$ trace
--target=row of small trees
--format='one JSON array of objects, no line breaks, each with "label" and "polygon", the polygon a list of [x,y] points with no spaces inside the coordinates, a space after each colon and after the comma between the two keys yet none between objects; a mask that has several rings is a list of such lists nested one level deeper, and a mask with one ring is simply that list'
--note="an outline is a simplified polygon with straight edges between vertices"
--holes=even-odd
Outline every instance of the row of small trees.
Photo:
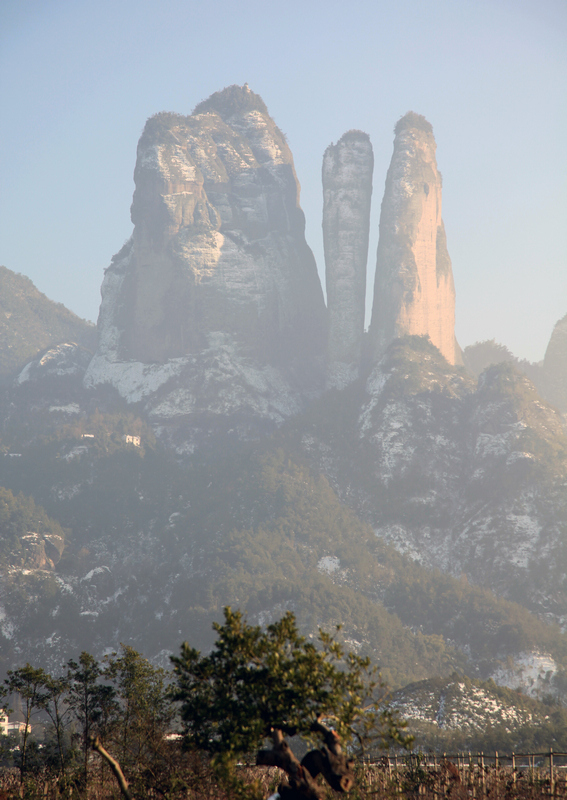
[{"label": "row of small trees", "polygon": [[[226,607],[224,624],[214,624],[218,639],[211,653],[205,656],[185,643],[178,657],[172,657],[172,673],[153,666],[131,647],[122,645],[120,650],[99,662],[87,652],[67,663],[65,675],[56,677],[29,665],[8,673],[3,695],[20,695],[24,722],[18,761],[22,782],[33,765],[30,753],[37,754],[29,729],[34,714],[41,713],[49,722],[50,736],[42,748],[42,760],[62,779],[73,779],[85,792],[89,783],[89,764],[92,747],[120,763],[124,794],[134,781],[134,793],[141,796],[166,768],[171,774],[171,755],[181,741],[184,750],[207,758],[218,779],[233,797],[261,797],[261,786],[242,782],[235,767],[238,761],[255,753],[257,765],[279,767],[287,776],[278,789],[283,798],[319,798],[324,795],[316,777],[321,774],[332,788],[346,793],[354,784],[354,757],[377,745],[409,744],[400,721],[384,701],[384,687],[368,659],[346,651],[334,637],[321,631],[318,643],[301,636],[291,612],[265,629],[247,624],[241,613]],[[286,739],[298,736],[312,746],[300,762]],[[168,794],[174,789],[170,773]]]},{"label": "row of small trees", "polygon": [[[48,768],[62,778],[72,776],[82,788],[87,788],[89,777],[89,759],[93,737],[98,736],[114,750],[126,768],[135,772],[150,756],[157,757],[160,744],[171,730],[176,710],[170,701],[168,676],[165,670],[156,668],[131,647],[122,645],[119,652],[106,657],[100,663],[88,652],[82,652],[78,660],[69,659],[64,675],[54,677],[42,669],[28,665],[9,672],[4,684],[4,707],[7,712],[7,699],[17,694],[20,698],[23,721],[17,760],[22,782],[29,771],[39,766]],[[39,751],[37,741],[32,732],[32,723],[42,719],[48,732]]]}]

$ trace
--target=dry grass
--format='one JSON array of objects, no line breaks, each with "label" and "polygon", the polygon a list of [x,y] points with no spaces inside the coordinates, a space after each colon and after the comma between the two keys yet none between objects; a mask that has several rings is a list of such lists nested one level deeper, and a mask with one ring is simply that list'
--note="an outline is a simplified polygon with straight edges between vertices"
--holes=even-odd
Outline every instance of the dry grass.
[{"label": "dry grass", "polygon": [[[465,763],[458,764],[448,761],[427,765],[419,760],[396,768],[385,761],[379,763],[359,766],[357,785],[348,796],[350,800],[393,800],[397,798],[418,798],[464,800],[478,799],[495,800],[530,800],[543,797],[567,798],[567,777],[564,769],[554,771],[553,794],[551,785],[549,768],[516,769]],[[0,770],[0,800],[73,800],[119,800],[120,794],[117,785],[110,775],[94,774],[87,792],[71,780],[64,782],[45,774],[30,776],[22,787],[18,770]],[[192,759],[159,782],[154,778],[145,783],[142,775],[130,783],[135,798],[156,800],[233,800],[229,793],[220,788],[206,761],[199,758]],[[241,774],[248,781],[260,781],[263,796],[267,798],[277,787],[282,774],[276,769],[242,767]],[[338,795],[328,790],[328,798],[337,800]]]}]

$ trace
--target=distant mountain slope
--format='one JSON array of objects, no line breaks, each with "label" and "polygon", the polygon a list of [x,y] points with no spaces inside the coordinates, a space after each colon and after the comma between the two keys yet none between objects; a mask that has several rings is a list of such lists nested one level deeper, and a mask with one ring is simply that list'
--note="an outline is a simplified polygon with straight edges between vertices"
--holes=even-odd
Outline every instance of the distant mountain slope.
[{"label": "distant mountain slope", "polygon": [[[392,686],[455,670],[484,678],[510,668],[509,684],[522,684],[513,667],[534,652],[546,653],[554,674],[546,691],[561,693],[567,660],[567,636],[515,604],[498,598],[488,591],[420,566],[381,540],[339,500],[327,480],[275,442],[245,444],[225,440],[181,465],[158,446],[148,426],[129,412],[85,415],[77,408],[46,412],[59,421],[49,436],[42,434],[30,441],[30,427],[9,445],[22,456],[0,458],[0,481],[14,492],[30,493],[71,535],[62,559],[52,571],[17,568],[4,573],[0,601],[4,613],[0,646],[12,666],[24,658],[50,666],[85,648],[98,654],[124,641],[163,663],[184,638],[201,649],[211,645],[211,624],[226,603],[244,610],[252,621],[266,624],[293,609],[305,634],[315,635],[319,625],[331,630],[340,622],[345,643],[372,657]],[[141,437],[139,448],[121,438],[128,433]],[[49,430],[44,417],[38,430]]]},{"label": "distant mountain slope", "polygon": [[0,266],[0,381],[13,375],[37,354],[53,345],[64,342],[73,341],[93,350],[96,342],[96,327],[78,317],[61,304],[50,300],[36,288],[29,278]]},{"label": "distant mountain slope", "polygon": [[395,692],[392,697],[392,704],[409,723],[409,728],[416,738],[416,745],[423,749],[430,748],[451,753],[469,750],[488,753],[497,749],[501,751],[532,752],[543,747],[564,750],[567,745],[566,725],[567,710],[552,705],[541,695],[544,701],[532,699],[504,687],[498,686],[491,681],[481,682],[454,673],[451,677],[430,679],[411,684]]},{"label": "distant mountain slope", "polygon": [[371,524],[376,534],[423,564],[459,577],[463,573],[473,582],[564,626],[567,618],[567,487],[567,444],[561,415],[540,397],[531,381],[511,364],[493,365],[481,375],[477,387],[462,368],[451,367],[431,344],[421,337],[405,337],[394,342],[366,382],[333,398],[323,397],[305,416],[289,422],[303,450],[331,480],[339,495],[361,518]]}]

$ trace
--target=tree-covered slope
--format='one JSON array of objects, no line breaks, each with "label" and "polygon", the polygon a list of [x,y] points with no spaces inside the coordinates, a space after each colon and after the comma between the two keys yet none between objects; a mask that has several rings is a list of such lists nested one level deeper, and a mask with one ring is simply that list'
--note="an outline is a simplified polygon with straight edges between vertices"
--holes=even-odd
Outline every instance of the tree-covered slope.
[{"label": "tree-covered slope", "polygon": [[564,752],[567,745],[566,727],[567,711],[550,703],[548,698],[532,699],[490,681],[484,682],[455,673],[448,677],[429,679],[408,685],[392,694],[392,706],[409,722],[409,729],[415,736],[415,746],[423,750],[427,749],[454,754],[467,751],[493,753],[495,749],[504,752],[537,752],[552,747],[555,751]]},{"label": "tree-covered slope", "polygon": [[[394,686],[459,669],[470,675],[488,677],[527,649],[548,653],[559,672],[567,665],[567,642],[558,628],[544,623],[518,605],[498,598],[487,590],[419,565],[380,539],[339,498],[326,478],[280,441],[214,446],[180,465],[158,445],[148,427],[131,412],[99,413],[59,426],[52,434],[23,448],[22,457],[2,459],[2,481],[17,491],[28,490],[72,533],[61,562],[50,572],[11,570],[5,579],[21,600],[5,609],[13,635],[6,647],[18,642],[19,651],[42,660],[66,656],[85,646],[98,653],[123,642],[164,661],[183,638],[202,648],[211,645],[211,625],[226,604],[243,609],[252,621],[269,622],[286,610],[294,611],[304,632],[314,635],[320,625],[329,630],[339,623],[346,642],[379,663],[385,677]],[[140,448],[124,441],[122,436],[131,431],[141,436]]]},{"label": "tree-covered slope", "polygon": [[561,624],[567,616],[567,487],[567,443],[562,416],[542,399],[529,379],[510,364],[493,365],[481,375],[477,385],[462,369],[451,367],[428,342],[415,336],[393,342],[385,356],[364,381],[332,396],[324,396],[302,417],[289,421],[287,437],[330,478],[340,497],[384,539],[425,566],[436,567],[456,577],[466,573],[468,579]]},{"label": "tree-covered slope", "polygon": [[59,343],[72,341],[92,349],[96,341],[96,330],[93,325],[79,318],[61,304],[51,301],[35,287],[29,278],[0,266],[0,381],[13,375],[35,356],[49,347]]}]

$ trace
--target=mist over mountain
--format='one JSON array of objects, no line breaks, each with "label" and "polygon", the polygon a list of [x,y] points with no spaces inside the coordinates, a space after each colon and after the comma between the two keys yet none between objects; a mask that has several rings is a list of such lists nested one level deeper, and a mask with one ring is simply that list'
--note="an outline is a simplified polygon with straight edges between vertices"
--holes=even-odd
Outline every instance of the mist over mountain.
[{"label": "mist over mountain", "polygon": [[[132,212],[135,232],[106,269],[95,343],[92,328],[40,296],[28,280],[6,271],[6,298],[0,357],[11,380],[0,395],[0,570],[0,666],[5,670],[28,660],[55,669],[82,648],[100,655],[124,642],[163,664],[184,638],[202,649],[211,645],[211,625],[227,603],[264,625],[291,608],[308,636],[341,623],[345,643],[376,660],[393,687],[455,673],[495,681],[533,695],[565,700],[567,645],[567,442],[562,411],[564,374],[563,319],[555,329],[544,365],[522,365],[505,347],[486,341],[461,352],[454,335],[455,289],[441,209],[441,184],[432,125],[413,111],[399,120],[381,208],[372,324],[364,331],[366,268],[373,183],[373,147],[364,132],[349,131],[323,154],[324,230],[328,308],[307,242],[292,153],[261,98],[244,85],[227,87],[199,105],[190,116],[160,113],[148,120],[138,146]],[[524,726],[540,712],[523,709],[514,724]]]}]

